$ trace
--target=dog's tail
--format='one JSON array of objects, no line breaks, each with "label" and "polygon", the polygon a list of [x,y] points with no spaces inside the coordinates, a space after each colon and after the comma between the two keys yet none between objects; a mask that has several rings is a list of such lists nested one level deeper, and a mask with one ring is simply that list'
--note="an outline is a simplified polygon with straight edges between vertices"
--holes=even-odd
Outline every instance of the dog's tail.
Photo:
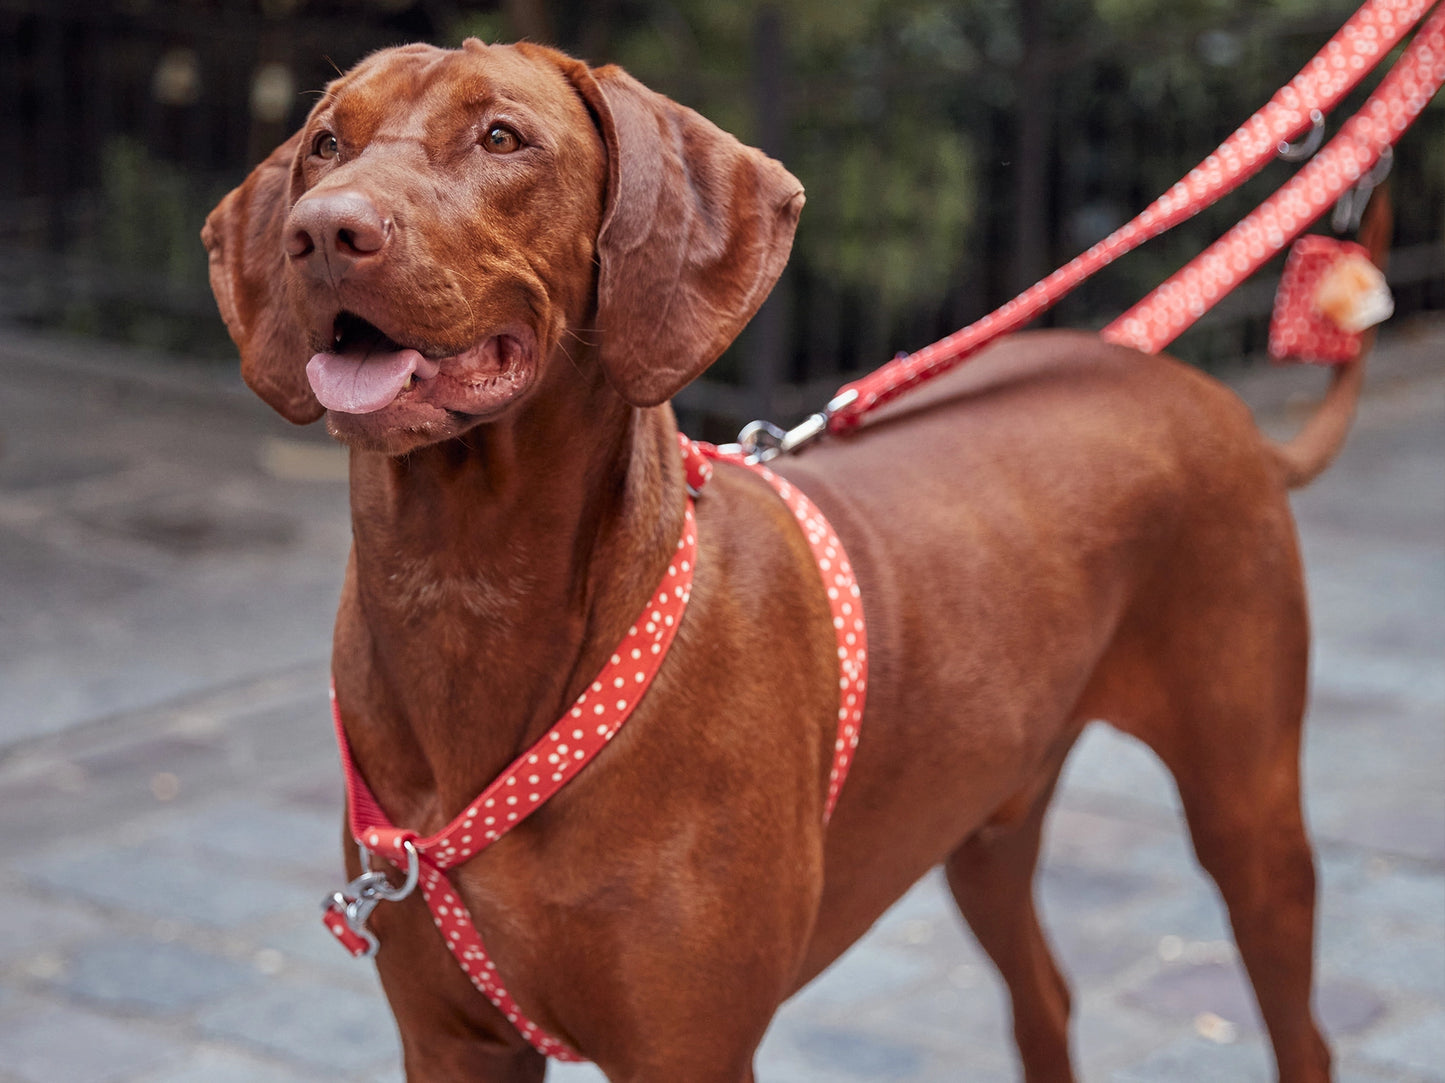
[{"label": "dog's tail", "polygon": [[[1289,489],[1300,488],[1310,483],[1330,465],[1344,445],[1359,402],[1364,381],[1365,360],[1374,344],[1374,331],[1365,333],[1359,355],[1352,361],[1335,366],[1328,389],[1320,405],[1294,438],[1283,444],[1266,441],[1283,482]],[[1377,266],[1384,270],[1388,261],[1390,239],[1393,227],[1393,215],[1386,187],[1381,186],[1373,195],[1361,223],[1359,239]]]},{"label": "dog's tail", "polygon": [[1352,361],[1335,366],[1329,387],[1322,402],[1297,435],[1285,444],[1266,441],[1280,475],[1288,489],[1306,486],[1328,467],[1343,447],[1355,413],[1364,380],[1365,357],[1373,339],[1371,335],[1366,341],[1359,357]]}]

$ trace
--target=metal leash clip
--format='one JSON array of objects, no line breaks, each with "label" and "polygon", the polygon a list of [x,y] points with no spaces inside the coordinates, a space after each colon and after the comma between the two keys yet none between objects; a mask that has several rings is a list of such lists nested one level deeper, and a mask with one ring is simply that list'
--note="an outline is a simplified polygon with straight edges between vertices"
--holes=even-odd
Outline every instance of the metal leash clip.
[{"label": "metal leash clip", "polygon": [[419,877],[419,855],[411,841],[402,841],[408,860],[405,878],[401,886],[393,886],[387,872],[370,870],[371,853],[364,845],[358,844],[363,873],[340,890],[322,900],[323,923],[354,957],[372,958],[377,952],[380,942],[365,925],[379,902],[404,900],[416,887]]},{"label": "metal leash clip", "polygon": [[748,423],[739,433],[737,443],[719,448],[723,454],[741,454],[749,463],[765,463],[780,455],[792,453],[824,434],[833,415],[856,400],[858,396],[857,390],[849,389],[831,399],[823,410],[813,414],[791,429],[784,430],[769,421],[757,420]]},{"label": "metal leash clip", "polygon": [[1325,119],[1319,108],[1312,108],[1309,114],[1312,127],[1304,139],[1297,142],[1280,141],[1276,149],[1277,156],[1282,160],[1289,162],[1299,162],[1310,158],[1321,145],[1325,130]]},{"label": "metal leash clip", "polygon": [[1363,214],[1372,193],[1389,175],[1393,162],[1393,149],[1387,145],[1382,149],[1378,159],[1368,172],[1357,181],[1355,185],[1345,191],[1335,205],[1331,223],[1336,233],[1354,233],[1358,231]]}]

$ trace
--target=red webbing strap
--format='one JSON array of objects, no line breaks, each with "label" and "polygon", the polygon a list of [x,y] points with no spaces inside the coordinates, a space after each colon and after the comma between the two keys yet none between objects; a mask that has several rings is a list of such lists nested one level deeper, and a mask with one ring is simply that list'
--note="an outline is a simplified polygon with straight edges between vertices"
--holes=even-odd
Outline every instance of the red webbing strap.
[{"label": "red webbing strap", "polygon": [[[696,558],[696,533],[693,500],[687,497],[683,530],[675,553],[656,592],[590,686],[582,692],[569,710],[544,736],[510,765],[441,831],[424,838],[410,837],[426,861],[444,870],[466,862],[525,819],[565,785],[616,735],[652,682],[679,627],[689,599]],[[333,714],[346,780],[352,830],[357,840],[371,848],[369,834],[392,826],[353,763],[333,694]]]},{"label": "red webbing strap", "polygon": [[1164,348],[1236,286],[1316,220],[1375,165],[1386,148],[1394,144],[1445,82],[1445,8],[1440,9],[1427,21],[1363,108],[1346,122],[1340,132],[1287,183],[1204,252],[1100,332],[1105,340],[1152,353]]},{"label": "red webbing strap", "polygon": [[732,463],[756,473],[773,488],[795,517],[814,556],[829,605],[832,622],[836,634],[839,665],[839,707],[833,759],[823,817],[825,824],[832,816],[860,738],[867,686],[867,652],[866,625],[861,595],[848,555],[828,520],[803,492],[762,464],[734,454],[723,454],[711,444],[698,444],[704,456]]},{"label": "red webbing strap", "polygon": [[1185,177],[1132,221],[991,314],[940,341],[894,361],[840,389],[833,401],[844,400],[828,417],[828,430],[838,432],[854,427],[866,413],[912,387],[959,364],[994,339],[1026,325],[1093,274],[1136,247],[1207,207],[1257,172],[1276,155],[1280,143],[1291,140],[1311,126],[1310,111],[1329,112],[1431,8],[1436,0],[1368,0],[1327,44],[1271,101]]},{"label": "red webbing strap", "polygon": [[[406,868],[410,846],[416,855],[418,884],[442,938],[469,979],[540,1053],[558,1060],[576,1062],[586,1059],[529,1020],[504,985],[465,904],[444,872],[470,859],[527,817],[574,776],[613,738],[649,686],[676,633],[690,596],[697,546],[693,499],[688,498],[682,537],[658,589],[598,677],[551,730],[513,763],[446,827],[425,839],[392,824],[354,764],[333,687],[332,715],[345,778],[351,831],[361,846]],[[830,818],[858,745],[867,684],[866,631],[860,594],[846,552],[825,518],[805,495],[765,467],[718,455],[715,448],[680,437],[688,486],[696,493],[711,477],[711,458],[727,458],[761,474],[793,512],[816,559],[838,640],[839,702],[837,730],[823,819]],[[364,939],[343,916],[340,900],[324,912],[324,923],[353,954],[364,953]]]},{"label": "red webbing strap", "polygon": [[[585,1060],[529,1020],[504,986],[465,905],[449,883],[444,871],[471,859],[530,815],[587,765],[612,740],[649,687],[678,630],[690,596],[696,560],[696,529],[692,496],[688,496],[681,539],[658,588],[598,676],[551,729],[516,760],[442,830],[425,838],[392,825],[353,762],[333,688],[332,714],[345,777],[351,832],[361,845],[405,868],[409,859],[404,844],[413,846],[418,856],[418,882],[435,923],[457,962],[473,983],[539,1052],[561,1061]],[[324,923],[346,944],[351,933],[335,911],[327,910]]]}]

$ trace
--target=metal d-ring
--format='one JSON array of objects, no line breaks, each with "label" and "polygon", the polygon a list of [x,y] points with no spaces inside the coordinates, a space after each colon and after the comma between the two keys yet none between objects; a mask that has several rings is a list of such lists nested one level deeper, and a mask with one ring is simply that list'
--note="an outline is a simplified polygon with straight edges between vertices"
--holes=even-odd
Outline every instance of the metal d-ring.
[{"label": "metal d-ring", "polygon": [[405,898],[416,888],[419,878],[419,854],[410,839],[404,839],[401,845],[407,856],[407,867],[403,884],[399,887],[392,887],[388,874],[370,870],[371,851],[363,844],[358,841],[358,848],[363,874],[351,883],[348,888],[366,883],[363,889],[371,892],[381,901],[398,901]]},{"label": "metal d-ring", "polygon": [[1281,141],[1277,147],[1277,154],[1280,159],[1290,162],[1298,162],[1310,158],[1322,143],[1325,129],[1325,119],[1320,109],[1311,109],[1309,116],[1312,126],[1311,130],[1303,140],[1297,142]]},{"label": "metal d-ring", "polygon": [[363,872],[344,887],[323,900],[323,909],[338,911],[349,929],[367,945],[362,957],[374,957],[379,948],[378,938],[366,927],[369,917],[379,903],[404,899],[415,890],[419,880],[419,854],[411,840],[403,840],[401,844],[407,855],[407,868],[403,883],[399,886],[393,886],[387,873],[370,869],[371,853],[364,844],[357,843]]}]

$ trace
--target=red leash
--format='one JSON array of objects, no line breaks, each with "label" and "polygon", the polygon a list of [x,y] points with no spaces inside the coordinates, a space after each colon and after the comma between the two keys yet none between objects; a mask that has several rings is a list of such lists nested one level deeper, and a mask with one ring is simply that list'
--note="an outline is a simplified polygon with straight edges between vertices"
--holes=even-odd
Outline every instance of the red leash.
[{"label": "red leash", "polygon": [[1440,8],[1421,28],[1402,57],[1359,111],[1345,123],[1340,132],[1283,187],[1201,254],[1100,333],[1106,340],[1154,354],[1189,327],[1215,303],[1303,231],[1371,171],[1426,106],[1445,79],[1445,8]]},{"label": "red leash", "polygon": [[[1301,72],[1203,162],[1132,221],[991,314],[940,341],[894,361],[840,389],[825,409],[786,433],[764,423],[754,423],[739,437],[744,451],[762,460],[799,447],[826,432],[841,433],[858,425],[864,415],[920,383],[953,368],[999,336],[1021,329],[1099,269],[1218,200],[1257,172],[1277,154],[1292,158],[1309,153],[1288,143],[1313,127],[1312,144],[1323,131],[1323,116],[1373,68],[1435,4],[1435,0],[1368,0]],[[1359,114],[1274,197],[1197,259],[1105,330],[1104,337],[1151,353],[1162,348],[1257,267],[1296,236],[1363,177],[1412,122],[1445,80],[1445,10],[1437,10]]]}]

